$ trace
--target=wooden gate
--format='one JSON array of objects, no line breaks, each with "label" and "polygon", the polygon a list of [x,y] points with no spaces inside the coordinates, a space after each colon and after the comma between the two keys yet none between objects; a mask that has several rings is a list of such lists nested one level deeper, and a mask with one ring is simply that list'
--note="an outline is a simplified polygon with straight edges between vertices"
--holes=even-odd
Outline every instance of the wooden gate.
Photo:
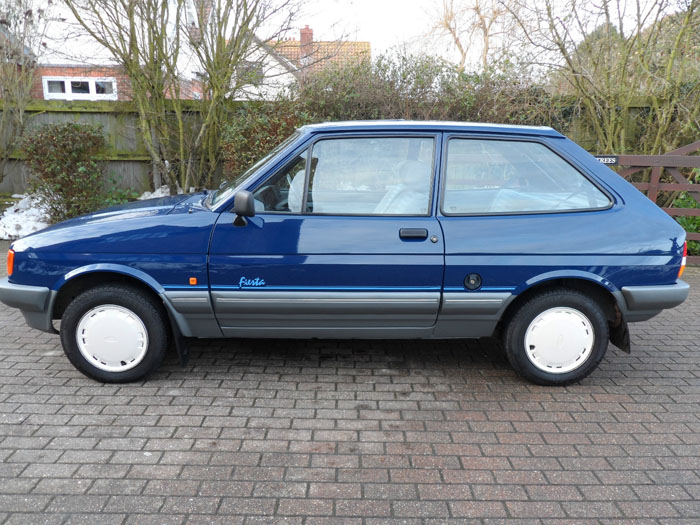
[{"label": "wooden gate", "polygon": [[[700,150],[700,140],[662,155],[638,155],[596,156],[602,162],[623,167],[617,172],[628,181],[632,175],[646,169],[651,168],[651,174],[648,182],[631,182],[638,190],[645,191],[649,199],[656,203],[661,192],[687,192],[700,206],[700,184],[690,184],[678,168],[693,168],[700,169],[700,156],[690,154]],[[663,211],[674,217],[685,216],[700,216],[700,208],[679,208],[662,206]],[[687,232],[687,240],[700,241],[700,233]],[[700,255],[688,256],[688,264],[700,264]],[[667,182],[670,178],[674,182]],[[662,183],[662,177],[666,181]]]}]

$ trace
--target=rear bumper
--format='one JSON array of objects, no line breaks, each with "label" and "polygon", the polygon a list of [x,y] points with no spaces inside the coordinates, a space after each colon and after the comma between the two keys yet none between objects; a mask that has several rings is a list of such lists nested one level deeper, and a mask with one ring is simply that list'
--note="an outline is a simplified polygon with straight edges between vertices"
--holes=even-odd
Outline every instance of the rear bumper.
[{"label": "rear bumper", "polygon": [[621,289],[622,298],[624,299],[625,318],[630,321],[640,321],[648,319],[659,313],[660,311],[678,306],[686,300],[688,296],[690,287],[686,282],[679,279],[675,284],[669,285],[641,286],[626,286]]},{"label": "rear bumper", "polygon": [[55,293],[46,287],[31,286],[15,284],[9,282],[8,278],[4,278],[0,280],[0,301],[8,306],[19,309],[25,318],[28,325],[33,328],[52,333],[57,333],[53,326],[51,314]]}]

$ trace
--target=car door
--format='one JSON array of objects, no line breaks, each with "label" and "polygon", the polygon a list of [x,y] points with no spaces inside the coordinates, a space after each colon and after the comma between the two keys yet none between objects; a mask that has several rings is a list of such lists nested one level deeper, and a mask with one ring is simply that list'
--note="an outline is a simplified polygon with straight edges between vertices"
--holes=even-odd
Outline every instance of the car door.
[{"label": "car door", "polygon": [[600,243],[600,213],[608,213],[613,199],[577,167],[558,153],[544,140],[534,137],[503,136],[499,137],[454,134],[446,137],[441,202],[438,216],[446,239],[446,264],[443,300],[436,336],[461,336],[478,337],[491,335],[504,310],[511,300],[538,276],[550,273],[553,277],[561,269],[586,270],[606,262],[601,257],[582,257],[591,247]]},{"label": "car door", "polygon": [[211,292],[217,318],[225,336],[276,337],[412,337],[429,334],[436,320],[440,302],[444,265],[444,246],[440,226],[434,214],[434,183],[441,138],[440,133],[385,135],[319,135],[295,151],[281,169],[260,178],[248,188],[255,196],[256,213],[243,227],[235,226],[233,213],[224,211],[216,224],[210,246],[209,269]]}]

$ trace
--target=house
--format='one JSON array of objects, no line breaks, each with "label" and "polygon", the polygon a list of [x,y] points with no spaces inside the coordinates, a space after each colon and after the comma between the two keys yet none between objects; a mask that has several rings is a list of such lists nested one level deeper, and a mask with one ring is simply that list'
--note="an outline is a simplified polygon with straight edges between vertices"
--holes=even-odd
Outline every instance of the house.
[{"label": "house", "polygon": [[[130,80],[120,66],[106,65],[62,64],[41,64],[36,68],[34,84],[32,90],[32,98],[47,100],[99,100],[126,101],[131,100],[132,96]],[[202,98],[202,85],[199,81],[182,79],[180,83],[180,99],[189,100],[197,100]]]},{"label": "house", "polygon": [[[37,66],[32,91],[32,98],[43,100],[94,101],[128,101],[132,99],[131,81],[107,50],[96,44],[90,35],[80,27],[68,7],[59,3],[52,6],[52,22],[48,24]],[[203,89],[194,74],[191,55],[182,51],[182,61],[178,65],[182,75],[179,84],[181,99],[201,99]]]},{"label": "house", "polygon": [[[31,98],[42,100],[95,101],[127,101],[132,99],[131,80],[107,52],[94,44],[90,37],[78,27],[64,7],[60,7],[63,22],[51,26],[47,40],[50,44],[38,60]],[[232,84],[239,88],[237,99],[273,99],[284,89],[295,82],[302,82],[307,75],[329,66],[355,63],[371,57],[370,43],[338,40],[315,41],[312,30],[308,25],[300,30],[298,39],[266,41],[253,36],[254,48],[238,70]],[[179,99],[199,100],[204,96],[203,81],[204,77],[196,57],[188,45],[182,45],[178,67],[181,73]],[[210,0],[189,0],[187,13],[190,36],[201,30],[195,22],[197,9],[203,9],[207,17],[211,11]],[[75,36],[68,42],[64,35],[69,33]]]},{"label": "house", "polygon": [[243,85],[241,98],[266,99],[274,99],[281,91],[294,82],[302,83],[308,75],[332,66],[341,66],[355,64],[371,58],[371,47],[369,42],[337,40],[329,41],[314,41],[313,30],[307,25],[299,32],[299,39],[288,39],[264,42],[256,37],[255,41],[258,46],[258,52],[252,55],[238,72]]},{"label": "house", "polygon": [[369,42],[363,41],[345,41],[341,40],[331,41],[313,41],[313,29],[306,25],[300,32],[299,40],[288,39],[279,42],[273,47],[277,53],[296,66],[301,77],[321,70],[332,65],[339,66],[352,65],[371,58],[371,47]]},{"label": "house", "polygon": [[41,64],[36,67],[35,78],[31,98],[47,100],[131,100],[131,91],[129,79],[118,66],[97,66],[74,64]]}]

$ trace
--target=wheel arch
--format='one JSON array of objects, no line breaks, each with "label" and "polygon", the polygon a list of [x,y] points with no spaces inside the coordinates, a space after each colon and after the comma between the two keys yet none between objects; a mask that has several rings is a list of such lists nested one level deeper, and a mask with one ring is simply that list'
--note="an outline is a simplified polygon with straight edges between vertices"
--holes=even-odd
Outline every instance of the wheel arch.
[{"label": "wheel arch", "polygon": [[619,326],[623,320],[614,291],[618,290],[608,281],[596,275],[585,272],[577,272],[564,274],[559,272],[552,272],[534,278],[528,281],[509,303],[505,309],[496,328],[496,335],[500,335],[507,324],[520,307],[532,297],[544,291],[556,289],[573,289],[584,293],[594,299],[601,307],[611,327]]},{"label": "wheel arch", "polygon": [[164,288],[148,274],[135,269],[118,265],[98,264],[76,269],[65,275],[53,288],[55,292],[51,313],[52,319],[60,319],[69,303],[80,294],[86,290],[97,285],[113,283],[127,284],[141,291],[156,300],[158,304],[162,304],[167,314],[170,306],[163,299]]}]

